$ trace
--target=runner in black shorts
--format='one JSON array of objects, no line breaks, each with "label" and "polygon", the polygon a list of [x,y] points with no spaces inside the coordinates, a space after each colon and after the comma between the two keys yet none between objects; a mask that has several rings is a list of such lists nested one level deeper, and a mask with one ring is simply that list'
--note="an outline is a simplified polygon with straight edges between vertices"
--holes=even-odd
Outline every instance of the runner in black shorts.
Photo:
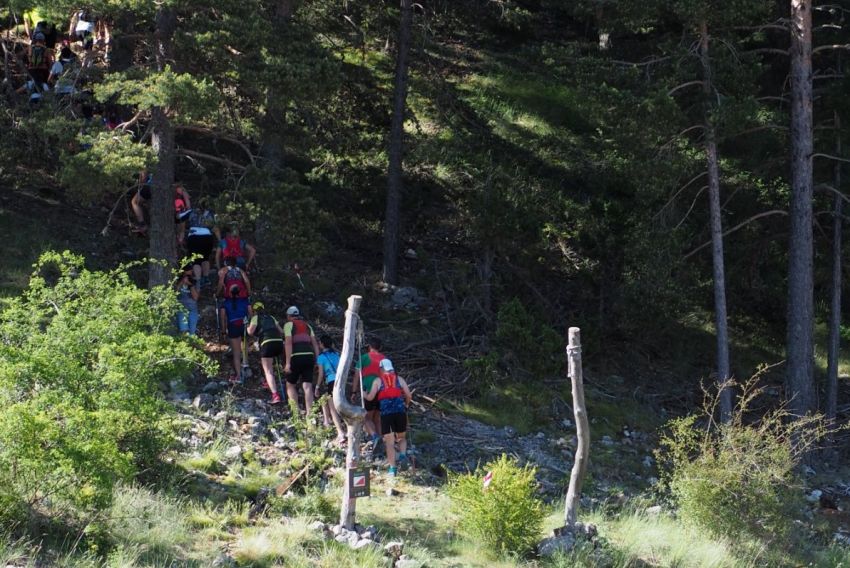
[{"label": "runner in black shorts", "polygon": [[312,407],[314,399],[314,367],[320,351],[312,327],[301,317],[300,310],[295,306],[290,306],[287,310],[287,321],[283,328],[284,336],[285,362],[284,372],[286,376],[287,392],[290,401],[298,401],[298,394],[296,386],[301,383],[304,394],[306,410],[309,411]]},{"label": "runner in black shorts", "polygon": [[266,382],[272,394],[271,404],[277,404],[281,402],[281,397],[278,390],[273,368],[275,358],[280,356],[284,353],[283,330],[275,318],[265,312],[263,302],[254,302],[253,307],[254,314],[251,319],[247,330],[248,334],[258,337],[260,345],[260,356]]}]

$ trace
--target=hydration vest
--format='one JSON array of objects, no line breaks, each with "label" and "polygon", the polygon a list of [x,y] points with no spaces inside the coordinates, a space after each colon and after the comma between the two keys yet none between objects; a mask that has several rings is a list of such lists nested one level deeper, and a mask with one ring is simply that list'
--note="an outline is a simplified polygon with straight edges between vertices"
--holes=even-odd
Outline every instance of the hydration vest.
[{"label": "hydration vest", "polygon": [[397,375],[394,371],[389,372],[381,372],[379,378],[381,382],[381,387],[377,395],[377,401],[387,400],[401,398],[404,396],[403,391],[400,387]]},{"label": "hydration vest", "polygon": [[225,237],[225,246],[221,255],[225,258],[231,257],[236,258],[244,257],[244,252],[242,244],[242,240],[238,237]]},{"label": "hydration vest", "polygon": [[261,344],[273,341],[281,341],[282,339],[281,335],[277,328],[277,322],[274,317],[264,314],[259,316],[258,327],[258,334]]},{"label": "hydration vest", "polygon": [[296,318],[291,321],[292,327],[291,338],[292,336],[292,354],[313,354],[313,350],[311,338],[310,328],[306,321],[300,318]]},{"label": "hydration vest", "polygon": [[[248,289],[243,277],[242,271],[237,267],[230,267],[227,271],[224,278],[224,298],[248,298]],[[238,287],[238,291],[234,294],[231,290]]]}]

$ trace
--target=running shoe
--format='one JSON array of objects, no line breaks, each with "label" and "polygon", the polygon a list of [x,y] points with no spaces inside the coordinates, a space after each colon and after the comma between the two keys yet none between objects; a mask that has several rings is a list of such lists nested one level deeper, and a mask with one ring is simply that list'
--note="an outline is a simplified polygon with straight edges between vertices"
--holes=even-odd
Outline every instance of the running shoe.
[{"label": "running shoe", "polygon": [[394,479],[397,475],[398,470],[396,466],[390,466],[388,470],[388,476]]},{"label": "running shoe", "polygon": [[271,404],[273,405],[281,403],[281,397],[279,393],[273,393],[272,396],[271,400]]}]

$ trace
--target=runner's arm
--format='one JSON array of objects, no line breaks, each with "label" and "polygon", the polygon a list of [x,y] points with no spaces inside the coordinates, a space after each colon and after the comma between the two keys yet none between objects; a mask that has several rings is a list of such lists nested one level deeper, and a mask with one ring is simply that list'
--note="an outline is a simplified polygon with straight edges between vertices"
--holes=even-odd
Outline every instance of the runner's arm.
[{"label": "runner's arm", "polygon": [[380,380],[376,379],[373,383],[371,388],[369,392],[364,395],[366,400],[373,401],[377,394],[381,384]]},{"label": "runner's arm", "polygon": [[246,285],[247,290],[249,297],[251,294],[251,283],[246,271],[241,271],[242,278]]},{"label": "runner's arm", "polygon": [[246,268],[250,268],[254,261],[256,254],[256,248],[252,245],[246,242],[245,245],[245,250],[247,254],[246,263]]},{"label": "runner's arm", "polygon": [[397,377],[399,382],[399,384],[404,394],[406,407],[410,405],[412,401],[412,395],[406,382],[401,377]]},{"label": "runner's arm", "polygon": [[288,373],[291,368],[291,360],[293,347],[292,346],[292,335],[286,335],[284,340],[285,356],[285,363],[284,372]]}]

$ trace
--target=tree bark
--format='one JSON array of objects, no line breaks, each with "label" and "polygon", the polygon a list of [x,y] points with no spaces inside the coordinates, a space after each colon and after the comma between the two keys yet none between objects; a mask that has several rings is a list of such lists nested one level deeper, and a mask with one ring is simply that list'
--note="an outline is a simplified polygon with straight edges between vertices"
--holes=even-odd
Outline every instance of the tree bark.
[{"label": "tree bark", "polygon": [[574,414],[578,442],[568,490],[565,500],[565,527],[571,530],[575,527],[583,482],[586,472],[588,462],[590,439],[589,425],[584,397],[581,355],[580,328],[570,327],[568,333],[568,345],[567,350],[569,369],[569,376],[571,380]]},{"label": "tree bark", "polygon": [[[831,301],[829,328],[828,360],[826,394],[826,417],[829,422],[835,421],[837,410],[839,349],[840,343],[841,307],[842,277],[843,197],[837,193],[834,197],[833,242],[832,250],[833,254]],[[842,144],[840,132],[840,117],[837,110],[834,114],[835,130],[835,154],[841,156]],[[834,186],[836,190],[841,191],[841,174],[842,162],[836,162],[834,166]],[[829,442],[833,442],[833,435],[829,433]]]},{"label": "tree bark", "polygon": [[727,384],[731,377],[728,332],[728,325],[725,283],[725,269],[722,214],[720,199],[720,173],[715,130],[710,110],[712,106],[711,99],[713,94],[711,61],[709,52],[710,42],[707,24],[704,20],[700,25],[700,56],[703,73],[703,91],[705,98],[705,146],[706,150],[713,267],[713,280],[717,350],[717,380],[719,391],[720,419],[723,424],[730,420],[732,411],[732,393]]},{"label": "tree bark", "polygon": [[812,207],[813,189],[812,166],[813,141],[811,40],[812,36],[811,0],[791,0],[791,186],[788,291],[787,354],[786,396],[789,400],[789,410],[792,415],[803,416],[815,409],[813,355],[813,256]]},{"label": "tree bark", "polygon": [[[150,231],[149,256],[154,262],[150,262],[149,277],[149,287],[168,284],[172,277],[171,269],[176,265],[176,249],[173,192],[172,186],[175,178],[175,159],[174,130],[165,108],[157,107],[151,110],[152,147],[157,158],[157,162],[153,174],[150,207]],[[168,8],[160,8],[156,15],[155,58],[158,72],[163,71],[171,59],[171,42],[175,28],[176,20],[173,10]]]},{"label": "tree bark", "polygon": [[383,251],[383,280],[389,284],[398,285],[398,272],[400,241],[400,210],[402,189],[403,147],[403,132],[408,84],[408,61],[412,22],[412,0],[401,0],[401,14],[398,40],[391,128],[390,133],[388,153],[389,161]]},{"label": "tree bark", "polygon": [[[360,435],[365,414],[365,410],[359,406],[351,404],[348,400],[346,391],[351,364],[356,348],[356,338],[359,321],[358,311],[363,297],[354,295],[348,298],[348,308],[345,315],[344,337],[340,360],[336,375],[339,379],[334,383],[333,396],[333,404],[347,425],[348,440],[346,458],[346,470],[357,467],[359,463],[359,451]],[[340,515],[340,524],[349,530],[353,530],[356,520],[356,499],[351,498],[346,474],[346,480],[344,484],[341,510]]]}]

